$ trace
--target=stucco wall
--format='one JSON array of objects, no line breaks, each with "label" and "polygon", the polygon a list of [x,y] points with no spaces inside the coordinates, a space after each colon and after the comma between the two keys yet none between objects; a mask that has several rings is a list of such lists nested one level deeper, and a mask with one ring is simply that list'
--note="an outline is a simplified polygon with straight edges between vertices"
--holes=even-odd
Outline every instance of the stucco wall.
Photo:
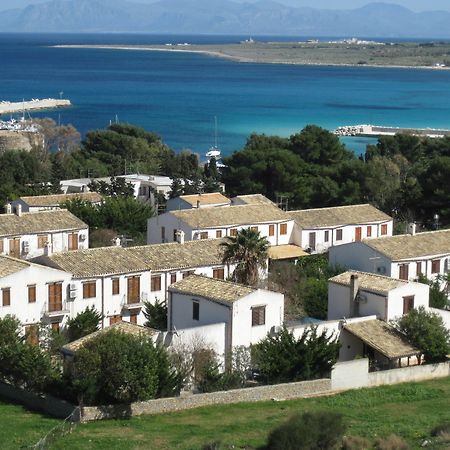
[{"label": "stucco wall", "polygon": [[351,361],[343,362],[336,364],[332,371],[332,389],[335,390],[359,388],[368,386],[369,382],[368,379],[369,361],[366,357],[362,359],[356,359]]}]

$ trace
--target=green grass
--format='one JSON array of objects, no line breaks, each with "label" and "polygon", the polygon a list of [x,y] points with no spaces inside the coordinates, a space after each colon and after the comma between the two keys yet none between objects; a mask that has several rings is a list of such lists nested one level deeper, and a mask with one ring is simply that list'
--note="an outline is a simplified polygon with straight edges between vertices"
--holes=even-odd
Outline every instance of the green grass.
[{"label": "green grass", "polygon": [[[156,416],[143,416],[125,420],[114,420],[78,425],[72,433],[57,440],[51,449],[150,449],[154,450],[169,449],[200,449],[206,442],[221,441],[225,446],[233,445],[238,448],[248,446],[256,448],[264,444],[269,431],[296,412],[322,410],[336,411],[343,414],[348,428],[347,434],[363,436],[373,440],[393,434],[401,436],[414,448],[419,448],[423,439],[429,436],[432,428],[445,421],[450,421],[450,378],[432,381],[352,391],[333,396],[281,402],[264,402],[214,406]],[[0,436],[3,448],[11,449],[18,448],[23,444],[36,442],[39,435],[54,426],[57,421],[24,411],[21,407],[0,404]]]}]

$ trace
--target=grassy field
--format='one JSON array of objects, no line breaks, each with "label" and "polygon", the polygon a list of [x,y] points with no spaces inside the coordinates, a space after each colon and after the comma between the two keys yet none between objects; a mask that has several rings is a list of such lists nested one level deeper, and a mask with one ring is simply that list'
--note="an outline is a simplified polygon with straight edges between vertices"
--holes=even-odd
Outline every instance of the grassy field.
[{"label": "grassy field", "polygon": [[[234,445],[238,448],[250,447],[255,448],[264,444],[268,431],[296,412],[322,410],[335,411],[343,414],[348,428],[348,434],[367,437],[371,440],[392,434],[400,435],[414,448],[420,448],[421,441],[428,436],[433,427],[450,419],[450,378],[426,382],[352,391],[334,396],[305,399],[283,402],[267,402],[211,407],[157,416],[142,416],[127,420],[107,421],[78,425],[73,433],[58,440],[49,448],[62,449],[199,449],[206,443],[220,441],[226,446]],[[59,422],[34,413],[29,413],[19,406],[0,403],[0,430],[1,448],[10,449],[22,448],[34,442]],[[428,445],[428,449],[439,448]]]}]

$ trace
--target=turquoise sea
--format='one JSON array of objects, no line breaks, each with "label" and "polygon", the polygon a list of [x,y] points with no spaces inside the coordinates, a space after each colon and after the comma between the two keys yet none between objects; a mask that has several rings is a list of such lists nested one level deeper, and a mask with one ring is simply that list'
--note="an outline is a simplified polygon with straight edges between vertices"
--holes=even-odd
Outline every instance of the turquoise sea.
[{"label": "turquoise sea", "polygon": [[[62,123],[71,123],[84,134],[90,129],[105,127],[117,116],[119,121],[134,123],[160,134],[165,142],[177,150],[188,148],[202,154],[214,143],[214,115],[218,120],[218,143],[225,154],[241,148],[252,132],[289,136],[311,122],[333,130],[338,125],[368,123],[393,126],[450,128],[450,71],[395,69],[245,64],[197,54],[115,50],[50,48],[56,44],[146,44],[172,42],[235,42],[248,37],[201,36],[0,34],[0,100],[20,101],[33,98],[58,97],[60,91],[75,104],[72,108],[60,110]],[[368,140],[349,138],[346,144],[360,154]],[[32,116],[58,117],[58,112],[32,113]],[[278,39],[290,40],[299,38],[286,37]]]}]

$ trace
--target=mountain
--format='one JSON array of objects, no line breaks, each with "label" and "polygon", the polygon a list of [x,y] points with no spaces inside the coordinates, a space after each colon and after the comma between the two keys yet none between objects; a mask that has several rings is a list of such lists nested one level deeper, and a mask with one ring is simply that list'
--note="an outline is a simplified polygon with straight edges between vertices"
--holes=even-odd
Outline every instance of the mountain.
[{"label": "mountain", "polygon": [[53,0],[46,2],[0,12],[0,32],[128,32],[180,34],[213,34],[327,36],[356,36],[450,38],[450,13],[442,11],[416,13],[397,5],[382,3],[372,3],[354,10],[324,10],[307,7],[297,8],[284,5],[271,0],[260,0],[254,3],[238,3],[231,0],[163,0],[150,4],[142,4],[125,0]]}]

